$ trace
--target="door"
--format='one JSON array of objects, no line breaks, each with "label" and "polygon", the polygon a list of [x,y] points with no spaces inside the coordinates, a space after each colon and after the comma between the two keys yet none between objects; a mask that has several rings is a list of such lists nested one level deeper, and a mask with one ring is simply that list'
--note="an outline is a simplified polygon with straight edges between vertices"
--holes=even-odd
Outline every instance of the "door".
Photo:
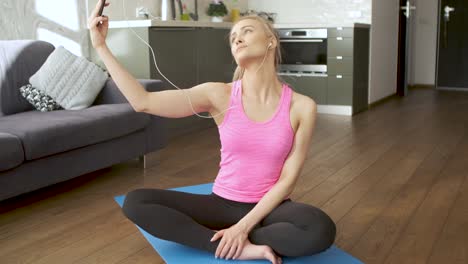
[{"label": "door", "polygon": [[438,60],[436,70],[436,83],[437,89],[446,90],[451,90],[468,91],[468,34],[466,34],[466,25],[468,25],[468,1],[464,0],[439,0],[439,7],[438,48]]},{"label": "door", "polygon": [[400,96],[406,96],[408,92],[408,79],[409,73],[410,41],[411,32],[410,31],[414,15],[414,12],[416,8],[414,0],[400,0],[399,26],[398,49],[398,55],[397,78],[397,94]]}]

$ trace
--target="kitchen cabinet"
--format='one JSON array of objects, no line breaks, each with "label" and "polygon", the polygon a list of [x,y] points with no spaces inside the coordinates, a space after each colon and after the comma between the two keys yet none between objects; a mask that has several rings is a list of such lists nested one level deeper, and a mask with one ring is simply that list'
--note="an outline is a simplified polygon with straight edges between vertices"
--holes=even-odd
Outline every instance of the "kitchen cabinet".
[{"label": "kitchen cabinet", "polygon": [[[189,88],[205,82],[230,82],[235,68],[235,63],[232,58],[228,41],[229,29],[216,28],[174,27],[152,27],[149,31],[149,43],[154,51],[160,71],[170,80],[181,89]],[[166,119],[170,137],[174,137],[195,132],[216,125],[213,119],[201,118],[195,115],[187,117]],[[154,65],[152,56],[150,52],[150,73],[152,79],[159,79],[167,85],[167,89],[176,89],[164,79],[156,69]],[[181,98],[180,104],[189,104],[188,98],[185,96]],[[208,113],[199,113],[207,117]]]},{"label": "kitchen cabinet", "polygon": [[369,28],[363,27],[354,27],[350,28],[328,28],[327,67],[328,76],[327,81],[327,104],[333,106],[338,106],[351,107],[351,112],[353,115],[368,108],[369,72]]},{"label": "kitchen cabinet", "polygon": [[349,38],[338,37],[334,38],[328,38],[327,56],[330,57],[342,56],[343,57],[353,57],[353,38]]},{"label": "kitchen cabinet", "polygon": [[318,104],[327,104],[327,76],[310,76],[298,74],[280,74],[280,75],[284,82],[288,84],[296,92],[310,97]]},{"label": "kitchen cabinet", "polygon": [[353,58],[351,57],[335,58],[337,57],[330,57],[328,58],[327,59],[327,70],[328,74],[333,75],[352,75],[353,73]]},{"label": "kitchen cabinet", "polygon": [[353,94],[352,93],[352,77],[349,75],[340,76],[342,75],[337,75],[328,77],[328,84],[327,82],[328,90],[328,95],[327,93],[328,99],[329,104],[334,105],[352,105]]},{"label": "kitchen cabinet", "polygon": [[228,29],[204,28],[200,28],[197,32],[197,62],[198,76],[197,83],[212,82],[224,82],[228,83],[231,82],[236,65],[231,53],[228,38],[230,30]]},{"label": "kitchen cabinet", "polygon": [[[279,73],[283,80],[287,83],[297,92],[309,96],[319,105],[318,112],[322,113],[348,115],[353,115],[367,109],[368,108],[369,72],[369,68],[370,26],[362,24],[355,24],[354,26],[346,27],[327,28],[326,43],[326,68],[322,71],[312,72],[296,70],[284,67]],[[299,50],[288,49],[292,53],[296,52],[299,53]],[[317,52],[311,49],[310,52]]]},{"label": "kitchen cabinet", "polygon": [[346,28],[341,27],[337,27],[335,28],[328,28],[327,32],[328,38],[344,37],[349,38],[353,38],[354,32],[354,28],[352,27],[344,27]]},{"label": "kitchen cabinet", "polygon": [[[196,72],[197,64],[197,48],[192,41],[197,37],[195,28],[151,28],[149,34],[149,43],[153,49],[157,62],[159,70],[170,80],[176,85],[181,88],[188,88],[194,86],[197,82],[197,76]],[[161,79],[169,88],[176,89],[164,79],[156,69],[152,56],[150,53],[150,71],[152,79]]]}]

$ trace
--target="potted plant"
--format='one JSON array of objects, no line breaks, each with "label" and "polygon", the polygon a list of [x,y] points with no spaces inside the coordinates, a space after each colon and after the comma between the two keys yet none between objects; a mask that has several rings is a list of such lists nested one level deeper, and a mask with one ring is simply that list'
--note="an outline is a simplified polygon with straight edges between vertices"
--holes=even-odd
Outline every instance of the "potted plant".
[{"label": "potted plant", "polygon": [[228,14],[228,11],[225,5],[222,1],[218,0],[213,0],[213,2],[209,4],[209,6],[207,10],[207,15],[211,17],[212,17],[212,22],[221,22],[223,21],[223,17]]}]

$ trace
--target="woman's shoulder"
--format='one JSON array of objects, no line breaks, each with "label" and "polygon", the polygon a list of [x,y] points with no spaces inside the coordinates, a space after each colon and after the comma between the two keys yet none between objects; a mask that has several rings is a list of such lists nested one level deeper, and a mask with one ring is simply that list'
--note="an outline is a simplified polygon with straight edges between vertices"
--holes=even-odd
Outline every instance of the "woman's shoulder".
[{"label": "woman's shoulder", "polygon": [[291,104],[290,109],[291,113],[290,115],[293,120],[293,123],[295,123],[296,127],[303,121],[306,119],[314,118],[316,114],[317,109],[317,105],[315,101],[310,97],[293,91],[291,100]]},{"label": "woman's shoulder", "polygon": [[207,94],[206,96],[210,98],[210,100],[215,108],[221,106],[223,106],[227,100],[229,100],[233,83],[213,82],[207,82],[203,84],[206,88],[207,89],[204,89]]},{"label": "woman's shoulder", "polygon": [[221,95],[228,94],[228,96],[231,92],[232,87],[234,82],[229,83],[219,82],[208,82],[204,84],[209,87],[208,91],[209,90],[211,94]]},{"label": "woman's shoulder", "polygon": [[293,90],[292,89],[291,107],[292,109],[292,107],[300,109],[308,109],[316,107],[316,103],[311,97],[298,93]]},{"label": "woman's shoulder", "polygon": [[221,94],[226,93],[231,91],[232,83],[214,82],[206,82],[198,85],[197,86],[201,87],[204,92],[208,94],[206,95]]}]

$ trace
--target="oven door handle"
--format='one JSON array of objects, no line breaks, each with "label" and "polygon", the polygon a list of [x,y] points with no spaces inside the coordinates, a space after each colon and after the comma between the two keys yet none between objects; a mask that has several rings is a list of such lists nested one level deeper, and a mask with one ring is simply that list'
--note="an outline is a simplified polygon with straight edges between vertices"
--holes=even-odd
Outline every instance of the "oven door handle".
[{"label": "oven door handle", "polygon": [[323,39],[311,39],[305,40],[307,39],[302,40],[298,39],[281,39],[280,42],[307,42],[305,43],[317,42],[315,43],[323,42]]}]

